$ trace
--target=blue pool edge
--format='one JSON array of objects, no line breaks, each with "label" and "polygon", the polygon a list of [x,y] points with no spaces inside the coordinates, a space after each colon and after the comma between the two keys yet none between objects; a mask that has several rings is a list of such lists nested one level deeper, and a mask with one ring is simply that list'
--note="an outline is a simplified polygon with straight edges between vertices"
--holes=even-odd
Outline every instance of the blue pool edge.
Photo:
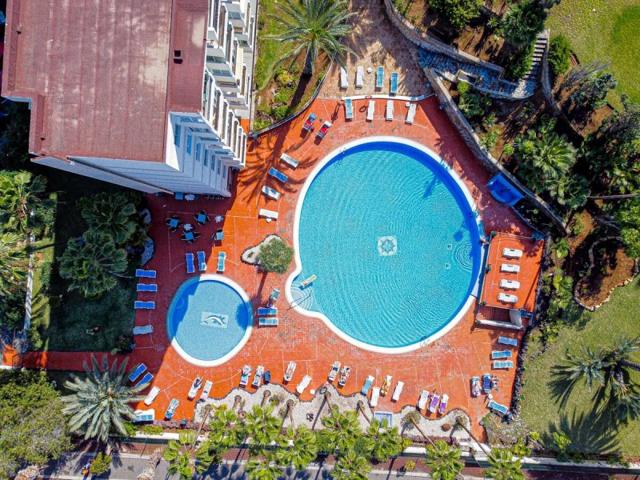
[{"label": "blue pool edge", "polygon": [[429,156],[444,169],[459,188],[474,215],[479,237],[484,238],[482,223],[476,204],[466,185],[454,170],[437,154],[429,148],[417,142],[402,137],[390,136],[370,136],[349,142],[335,149],[328,154],[318,163],[307,177],[298,198],[294,218],[293,236],[295,268],[285,282],[285,293],[287,300],[294,310],[303,315],[322,320],[328,328],[340,338],[355,346],[368,351],[386,354],[401,354],[414,351],[440,338],[453,329],[466,314],[476,298],[472,292],[479,292],[479,286],[483,276],[482,263],[484,248],[480,249],[480,265],[474,282],[466,300],[453,317],[446,324],[431,335],[417,342],[407,345],[396,347],[387,347],[379,346],[356,339],[339,328],[323,313],[306,309],[295,302],[292,292],[293,281],[302,273],[302,262],[300,257],[299,238],[300,221],[302,209],[307,192],[316,177],[328,163],[344,152],[355,147],[371,143],[384,142],[403,144],[418,150]]},{"label": "blue pool edge", "polygon": [[[253,308],[249,297],[243,288],[238,284],[232,280],[224,276],[217,274],[202,274],[188,279],[182,283],[176,291],[173,296],[166,315],[167,331],[166,333],[171,345],[181,357],[192,364],[203,367],[210,367],[222,365],[239,353],[248,341],[253,329]],[[201,360],[194,357],[187,353],[181,346],[175,337],[171,338],[168,322],[172,315],[175,307],[175,300],[183,290],[193,284],[208,280],[215,281],[224,284],[235,290],[242,299],[249,312],[249,322],[242,338],[233,349],[223,356],[214,360]]]}]

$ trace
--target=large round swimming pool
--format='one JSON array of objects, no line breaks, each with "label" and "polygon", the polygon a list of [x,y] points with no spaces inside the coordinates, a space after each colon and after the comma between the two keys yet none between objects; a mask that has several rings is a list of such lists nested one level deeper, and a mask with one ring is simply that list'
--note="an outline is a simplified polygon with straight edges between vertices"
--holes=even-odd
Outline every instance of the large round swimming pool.
[{"label": "large round swimming pool", "polygon": [[[434,154],[421,145],[392,137],[376,137],[348,145],[331,154],[318,165],[305,184],[297,207],[294,231],[297,268],[288,283],[287,294],[291,303],[304,313],[322,318],[338,335],[366,349],[396,353],[414,349],[442,335],[458,321],[471,304],[473,291],[477,286],[482,256],[477,215],[474,211],[471,197],[463,183],[449,167]],[[304,279],[315,278],[305,288]]]},{"label": "large round swimming pool", "polygon": [[178,289],[169,308],[167,316],[167,332],[172,345],[185,359],[194,364],[202,366],[214,366],[225,362],[239,351],[246,342],[250,334],[252,322],[252,309],[248,296],[239,285],[220,275],[203,275],[186,280]]}]

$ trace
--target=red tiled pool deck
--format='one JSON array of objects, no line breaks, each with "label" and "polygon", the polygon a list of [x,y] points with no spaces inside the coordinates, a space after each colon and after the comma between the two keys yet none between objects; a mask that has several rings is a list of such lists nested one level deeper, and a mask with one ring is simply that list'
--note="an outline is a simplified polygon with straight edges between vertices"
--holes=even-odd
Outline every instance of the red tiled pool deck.
[{"label": "red tiled pool deck", "polygon": [[[316,163],[331,151],[350,140],[375,135],[390,135],[412,139],[436,151],[463,179],[475,200],[486,229],[525,235],[532,234],[509,208],[494,201],[485,186],[490,176],[466,147],[433,96],[420,101],[414,125],[404,124],[405,101],[395,101],[396,120],[384,121],[385,100],[376,100],[376,116],[373,122],[366,122],[364,109],[368,100],[354,101],[355,121],[345,122],[343,109],[336,100],[317,99],[305,114],[250,143],[246,167],[238,176],[235,195],[227,200],[177,201],[168,197],[149,196],[148,201],[154,221],[150,232],[155,241],[155,256],[147,267],[158,270],[159,293],[140,294],[139,299],[156,301],[156,311],[137,311],[136,325],[153,324],[153,334],[136,337],[137,345],[129,360],[131,366],[143,361],[155,376],[153,384],[162,390],[153,405],[157,418],[161,418],[171,398],[180,399],[180,406],[174,418],[192,418],[195,403],[186,399],[188,388],[196,374],[213,381],[212,397],[222,397],[238,384],[243,364],[263,365],[272,372],[272,381],[280,384],[286,364],[293,359],[299,365],[289,387],[292,391],[305,373],[314,378],[302,398],[309,398],[309,391],[322,385],[334,360],[350,365],[353,372],[343,391],[346,395],[359,391],[367,375],[374,375],[378,386],[387,373],[406,384],[399,403],[391,403],[390,396],[381,399],[378,409],[397,411],[406,404],[415,404],[422,389],[450,394],[449,408],[461,408],[471,416],[473,429],[479,437],[483,433],[477,421],[487,413],[485,397],[471,398],[469,385],[471,376],[491,372],[499,378],[499,390],[493,394],[496,401],[509,406],[515,370],[491,371],[490,352],[495,349],[498,335],[522,335],[474,326],[475,303],[454,328],[440,339],[413,352],[401,354],[380,354],[358,348],[336,336],[321,320],[301,315],[289,306],[284,295],[286,275],[259,273],[255,267],[240,262],[241,253],[247,248],[256,245],[269,234],[276,233],[292,243],[294,212],[302,185]],[[180,284],[187,279],[184,262],[185,251],[206,250],[209,272],[215,272],[218,251],[226,251],[227,259],[225,275],[241,285],[251,298],[254,308],[265,303],[272,288],[278,287],[283,293],[278,301],[280,324],[276,327],[254,329],[245,347],[225,364],[215,367],[198,367],[187,362],[170,346],[166,333],[166,312],[173,296]],[[192,246],[182,242],[177,233],[170,233],[164,224],[166,218],[176,213],[185,221],[202,208],[211,216],[224,215],[224,242],[213,246],[209,238],[218,225],[212,222],[202,228],[202,235]],[[89,354],[49,352],[26,354],[24,366],[78,370]],[[314,135],[302,136],[300,127],[311,110],[322,120],[330,119],[334,124],[325,139],[318,141]],[[278,184],[266,174],[270,166],[276,166],[291,178],[286,185]],[[260,207],[278,211],[280,220],[269,223],[257,217]],[[259,191],[265,183],[284,193],[278,201],[268,199]],[[300,160],[300,166],[295,171],[278,160],[283,151]]]}]

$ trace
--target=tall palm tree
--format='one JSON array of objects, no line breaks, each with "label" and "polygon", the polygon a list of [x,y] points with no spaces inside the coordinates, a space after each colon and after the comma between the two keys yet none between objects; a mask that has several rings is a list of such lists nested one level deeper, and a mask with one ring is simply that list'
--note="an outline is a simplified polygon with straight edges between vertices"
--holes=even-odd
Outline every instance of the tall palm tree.
[{"label": "tall palm tree", "polygon": [[277,480],[282,474],[281,469],[270,460],[269,456],[262,459],[253,459],[248,462],[245,468],[246,473],[249,480]]},{"label": "tall palm tree", "polygon": [[295,56],[305,51],[305,64],[303,74],[310,77],[313,73],[314,64],[320,52],[324,53],[329,59],[337,63],[342,64],[345,55],[350,52],[349,48],[340,41],[350,32],[351,28],[348,21],[354,14],[348,12],[348,4],[346,0],[304,0],[300,2],[296,0],[290,0],[280,7],[279,15],[273,19],[283,27],[284,33],[276,37],[282,43],[295,45],[291,54]]},{"label": "tall palm tree", "polygon": [[276,460],[279,466],[293,466],[297,471],[302,471],[318,456],[318,449],[315,435],[310,429],[303,425],[296,429],[290,428],[281,436],[279,441],[280,447],[276,453]]},{"label": "tall palm tree", "polygon": [[384,462],[393,457],[397,456],[411,443],[400,435],[397,427],[389,428],[386,424],[374,419],[367,430],[367,436],[371,441],[371,448],[369,453],[373,459],[379,462]]},{"label": "tall palm tree", "polygon": [[458,476],[464,467],[464,463],[460,460],[461,454],[459,449],[448,444],[442,440],[437,440],[432,445],[428,445],[426,449],[426,465],[431,468],[431,475],[434,480],[455,480]]},{"label": "tall palm tree", "polygon": [[196,434],[192,431],[187,431],[179,433],[179,439],[170,441],[167,446],[164,452],[163,457],[169,464],[168,472],[172,474],[178,474],[181,480],[191,480],[194,473],[194,469],[192,463],[192,449],[196,439]]},{"label": "tall palm tree", "polygon": [[136,478],[136,480],[154,480],[157,467],[162,457],[162,453],[160,449],[156,449],[153,453],[147,462],[144,469]]},{"label": "tall palm tree", "polygon": [[252,409],[246,416],[244,424],[244,431],[246,435],[251,441],[254,447],[259,449],[270,444],[275,441],[280,431],[280,424],[277,418],[273,416],[273,408],[271,405],[264,407],[255,404]]},{"label": "tall palm tree", "polygon": [[371,470],[371,466],[369,462],[366,458],[352,451],[348,451],[345,455],[340,456],[331,473],[331,477],[335,480],[368,480],[368,474]]},{"label": "tall palm tree", "polygon": [[0,295],[10,295],[15,289],[17,285],[22,285],[25,280],[29,265],[28,254],[19,236],[13,233],[0,233]]},{"label": "tall palm tree", "polygon": [[139,225],[136,208],[134,204],[126,194],[122,192],[103,192],[98,194],[82,198],[79,202],[81,216],[87,223],[90,228],[111,235],[117,245],[123,245],[134,235]]},{"label": "tall palm tree", "polygon": [[46,179],[42,175],[34,176],[28,171],[6,171],[0,173],[0,220],[7,229],[23,234],[27,234],[33,226],[38,212],[42,206],[51,204],[39,197],[46,189]]},{"label": "tall palm tree", "polygon": [[66,249],[60,259],[60,265],[59,272],[61,277],[70,280],[69,290],[79,290],[85,297],[96,297],[118,285],[115,276],[119,276],[127,269],[127,255],[126,250],[117,247],[110,235],[94,230],[88,230],[84,235],[81,241],[77,239],[69,239]]},{"label": "tall palm tree", "polygon": [[127,386],[127,359],[119,365],[116,359],[109,368],[107,356],[103,357],[101,365],[93,354],[91,360],[91,366],[82,363],[87,376],[82,378],[76,375],[72,376],[71,380],[65,382],[65,388],[74,393],[61,397],[64,404],[63,413],[70,415],[69,422],[70,432],[83,432],[85,439],[95,439],[101,442],[107,442],[109,433],[113,430],[126,436],[124,421],[135,418],[134,412],[129,403],[141,401],[144,397],[138,395],[147,385],[133,387]]},{"label": "tall palm tree", "polygon": [[330,409],[330,414],[322,418],[322,423],[325,428],[321,431],[331,445],[340,452],[345,452],[350,450],[354,447],[355,443],[362,435],[362,430],[355,411],[350,411],[342,412],[335,406]]},{"label": "tall palm tree", "polygon": [[413,410],[404,415],[401,421],[402,429],[403,427],[403,434],[405,430],[411,430],[414,428],[418,431],[423,438],[425,440],[432,444],[433,442],[424,432],[420,427],[419,423],[421,415],[418,411]]},{"label": "tall palm tree", "polygon": [[488,458],[490,466],[486,472],[486,477],[496,480],[525,480],[525,477],[522,471],[521,460],[519,457],[515,457],[510,449],[500,448],[492,450]]}]

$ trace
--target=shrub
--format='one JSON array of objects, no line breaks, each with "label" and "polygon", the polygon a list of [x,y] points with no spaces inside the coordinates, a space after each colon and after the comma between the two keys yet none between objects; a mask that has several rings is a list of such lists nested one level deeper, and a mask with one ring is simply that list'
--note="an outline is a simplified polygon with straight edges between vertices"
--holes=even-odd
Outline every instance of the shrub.
[{"label": "shrub", "polygon": [[492,149],[496,146],[499,136],[499,132],[497,128],[492,128],[481,136],[480,142],[483,147],[488,150]]},{"label": "shrub", "polygon": [[127,436],[132,437],[136,436],[137,430],[137,429],[135,425],[131,422],[127,421],[123,423]]},{"label": "shrub", "polygon": [[163,428],[159,425],[144,425],[141,429],[142,433],[149,435],[162,435],[163,431]]},{"label": "shrub", "polygon": [[407,460],[402,469],[405,472],[411,472],[415,471],[416,467],[416,462],[413,460]]},{"label": "shrub", "polygon": [[431,7],[449,22],[454,29],[459,30],[463,28],[473,19],[478,16],[483,2],[480,0],[431,0],[429,6]]},{"label": "shrub", "polygon": [[571,439],[564,433],[560,432],[553,432],[552,435],[554,446],[557,452],[557,459],[560,461],[566,461],[569,459],[568,450],[572,443]]},{"label": "shrub", "polygon": [[101,452],[99,452],[94,459],[91,464],[90,469],[90,473],[94,475],[100,475],[109,471],[111,464],[112,459],[110,455],[105,454]]},{"label": "shrub", "polygon": [[276,76],[276,82],[281,86],[287,86],[291,85],[294,81],[294,78],[291,72],[287,71],[289,70],[281,69],[283,70],[279,70]]},{"label": "shrub", "polygon": [[563,74],[570,68],[571,46],[568,39],[563,35],[556,35],[551,40],[548,53],[548,62],[551,68],[551,70],[554,76],[558,76]]},{"label": "shrub", "polygon": [[267,271],[282,274],[286,272],[293,258],[293,249],[286,244],[281,238],[275,238],[266,244],[261,246],[258,258],[261,268]]},{"label": "shrub", "polygon": [[458,99],[458,105],[460,110],[469,120],[473,121],[479,118],[484,118],[487,111],[491,106],[492,102],[490,98],[471,89],[469,85],[461,81],[458,85],[459,98]]},{"label": "shrub", "polygon": [[502,34],[508,42],[517,47],[521,47],[531,44],[538,33],[542,31],[546,15],[544,8],[538,0],[525,0],[514,5],[504,18],[501,26]]},{"label": "shrub", "polygon": [[256,118],[253,123],[253,129],[254,131],[258,131],[268,127],[272,124],[272,120],[265,118]]},{"label": "shrub", "polygon": [[286,118],[289,112],[289,107],[286,105],[280,105],[278,106],[272,107],[271,112],[271,116],[277,121],[284,120],[282,119]]},{"label": "shrub", "polygon": [[534,44],[532,43],[520,50],[511,57],[505,71],[505,75],[510,79],[514,80],[518,80],[524,77],[529,71],[532,65],[534,49]]}]

